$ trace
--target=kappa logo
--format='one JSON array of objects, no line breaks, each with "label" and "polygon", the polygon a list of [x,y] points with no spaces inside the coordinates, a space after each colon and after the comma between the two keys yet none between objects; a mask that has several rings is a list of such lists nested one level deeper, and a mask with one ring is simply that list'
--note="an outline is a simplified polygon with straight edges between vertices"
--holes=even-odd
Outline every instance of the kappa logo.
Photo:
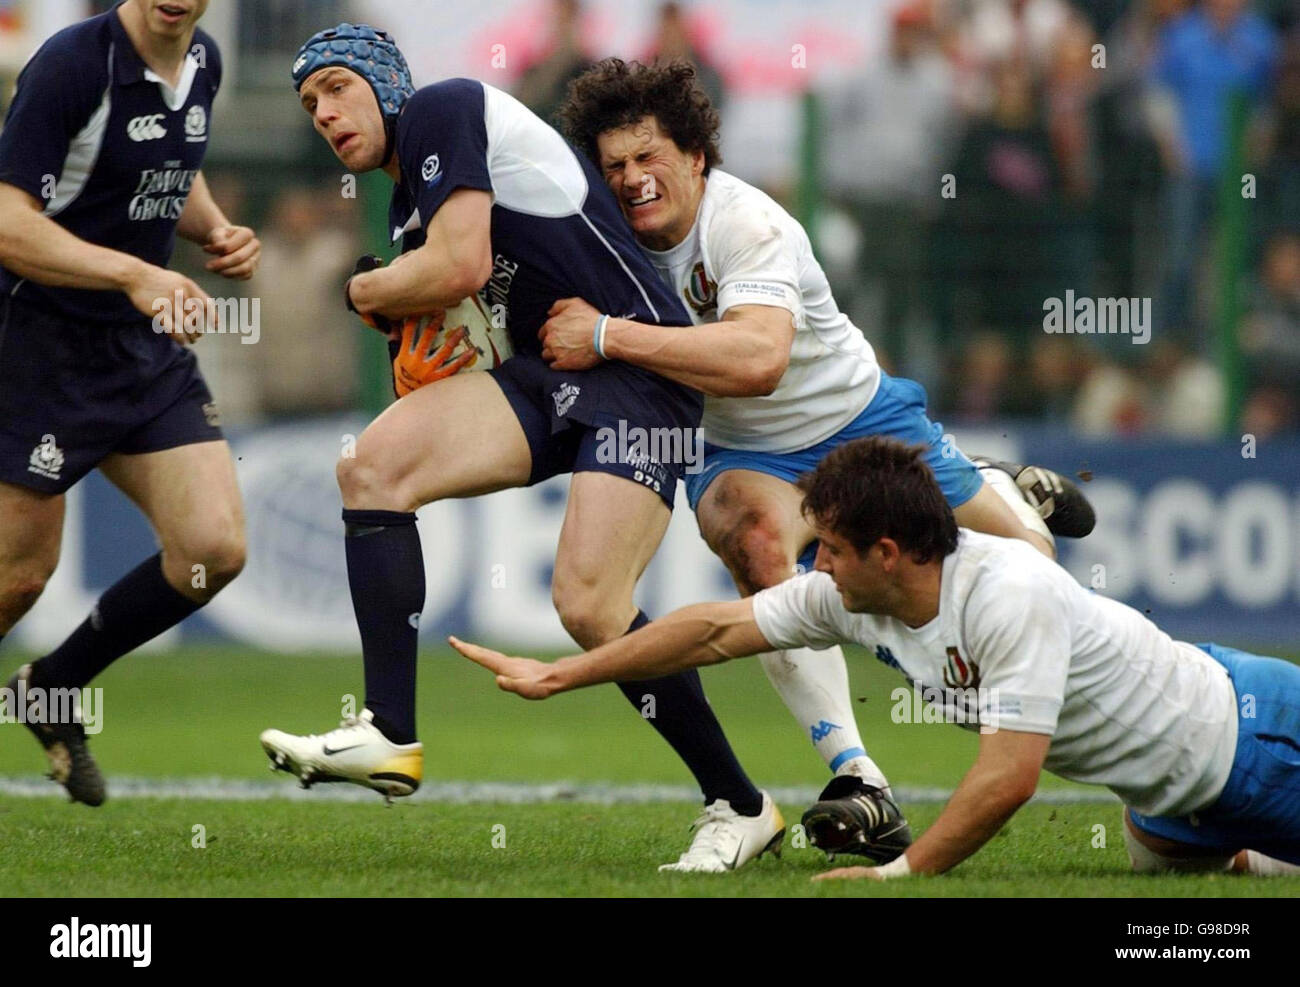
[{"label": "kappa logo", "polygon": [[553,392],[552,395],[555,405],[556,414],[559,418],[564,416],[580,395],[580,387],[566,382],[562,384],[560,388]]},{"label": "kappa logo", "polygon": [[205,142],[207,138],[207,116],[204,107],[196,104],[190,107],[185,117],[184,126],[187,142]]},{"label": "kappa logo", "polygon": [[136,142],[143,142],[163,138],[167,132],[161,123],[164,114],[158,113],[149,115],[132,118],[127,125],[127,134],[130,139]]},{"label": "kappa logo", "polygon": [[424,160],[421,169],[421,176],[426,183],[432,183],[439,174],[440,170],[440,160],[438,154],[432,154]]},{"label": "kappa logo", "polygon": [[840,725],[835,724],[824,719],[818,723],[811,726],[810,731],[812,742],[817,743],[829,736],[834,730],[841,729]]},{"label": "kappa logo", "polygon": [[943,681],[948,688],[955,689],[978,688],[982,679],[978,665],[972,661],[962,658],[956,647],[946,647],[947,657],[943,674]]},{"label": "kappa logo", "polygon": [[34,448],[29,459],[29,471],[46,478],[56,480],[60,479],[61,470],[65,459],[64,452],[57,446],[55,436],[51,434],[45,434],[38,445]]}]

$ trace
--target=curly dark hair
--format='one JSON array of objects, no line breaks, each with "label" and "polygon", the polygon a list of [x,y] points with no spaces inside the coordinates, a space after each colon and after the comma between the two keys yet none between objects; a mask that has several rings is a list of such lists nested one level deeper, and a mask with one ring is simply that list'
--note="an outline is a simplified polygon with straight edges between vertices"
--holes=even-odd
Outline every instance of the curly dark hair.
[{"label": "curly dark hair", "polygon": [[800,477],[796,486],[804,495],[802,510],[805,516],[850,542],[860,554],[868,550],[882,537],[892,538],[917,564],[944,558],[957,549],[958,529],[952,512],[925,457],[925,445],[907,445],[893,438],[874,436],[856,439],[839,446],[822,459],[814,471]]},{"label": "curly dark hair", "polygon": [[607,131],[627,126],[652,115],[663,130],[681,150],[688,153],[703,152],[705,175],[722,160],[718,144],[719,116],[697,81],[694,67],[685,60],[656,61],[650,65],[607,57],[570,82],[566,99],[557,116],[566,137],[599,167],[598,136]]}]

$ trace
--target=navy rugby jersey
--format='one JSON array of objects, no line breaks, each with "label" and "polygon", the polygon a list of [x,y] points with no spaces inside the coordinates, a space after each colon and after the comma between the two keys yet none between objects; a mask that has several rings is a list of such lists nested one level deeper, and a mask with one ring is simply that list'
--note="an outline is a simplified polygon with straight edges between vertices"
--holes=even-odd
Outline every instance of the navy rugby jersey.
[{"label": "navy rugby jersey", "polygon": [[467,188],[492,192],[491,233],[494,268],[482,295],[493,313],[503,312],[516,352],[538,354],[541,348],[537,333],[556,299],[580,296],[604,313],[650,323],[690,326],[690,317],[645,256],[619,210],[618,203],[593,166],[548,125],[510,95],[473,79],[451,79],[419,89],[406,103],[397,124],[397,149],[402,175],[389,206],[392,240],[401,237],[404,253],[425,243],[425,226],[453,190]]},{"label": "navy rugby jersey", "polygon": [[[133,47],[115,9],[57,32],[38,50],[19,75],[16,95],[0,135],[0,181],[19,187],[45,203],[44,214],[79,238],[166,267],[174,248],[176,226],[207,147],[211,106],[221,78],[220,54],[212,38],[198,29],[175,92],[148,68]],[[0,289],[68,318],[103,323],[128,322],[142,318],[123,293],[52,287],[36,284],[0,267]]]}]

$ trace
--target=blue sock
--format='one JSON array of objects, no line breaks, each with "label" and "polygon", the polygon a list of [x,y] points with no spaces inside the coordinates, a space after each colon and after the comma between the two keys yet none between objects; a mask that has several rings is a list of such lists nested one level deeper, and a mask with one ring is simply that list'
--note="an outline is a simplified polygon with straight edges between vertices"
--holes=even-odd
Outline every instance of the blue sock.
[{"label": "blue sock", "polygon": [[163,576],[160,552],[146,560],[104,592],[86,619],[51,653],[33,664],[32,683],[47,688],[82,688],[117,659],[170,628],[200,608],[201,604],[188,598],[173,588]]},{"label": "blue sock", "polygon": [[[702,790],[706,804],[723,797],[740,815],[757,816],[762,809],[762,797],[739,764],[705,696],[697,669],[692,669],[661,678],[617,683],[619,688],[638,711],[643,711],[651,696],[655,715],[646,718],[691,770]],[[650,622],[649,618],[640,610],[628,629],[629,634]]]},{"label": "blue sock", "polygon": [[345,549],[350,588],[363,651],[366,706],[372,712],[375,724],[392,743],[410,743],[416,740],[415,706],[419,616],[425,597],[425,578],[421,544],[414,513],[344,509],[343,517],[346,527]]}]

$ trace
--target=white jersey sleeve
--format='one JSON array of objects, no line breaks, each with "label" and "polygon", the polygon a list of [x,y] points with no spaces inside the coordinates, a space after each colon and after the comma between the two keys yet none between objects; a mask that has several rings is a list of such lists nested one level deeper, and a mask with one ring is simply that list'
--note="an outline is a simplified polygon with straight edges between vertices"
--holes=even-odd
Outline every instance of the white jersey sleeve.
[{"label": "white jersey sleeve", "polygon": [[752,599],[754,618],[760,632],[774,649],[786,649],[804,647],[823,649],[850,639],[840,620],[845,615],[839,595],[830,576],[821,572],[809,572],[791,578],[757,593]]},{"label": "white jersey sleeve", "polygon": [[754,304],[783,308],[790,311],[796,329],[804,325],[796,250],[788,235],[760,203],[758,209],[751,207],[743,210],[714,210],[704,238],[704,248],[717,275],[717,318],[723,319],[728,309],[741,305]]},{"label": "white jersey sleeve", "polygon": [[1012,571],[985,575],[971,591],[964,608],[962,636],[971,661],[978,669],[981,708],[997,728],[1053,736],[1063,704],[1071,660],[1072,609],[1055,585]]}]

